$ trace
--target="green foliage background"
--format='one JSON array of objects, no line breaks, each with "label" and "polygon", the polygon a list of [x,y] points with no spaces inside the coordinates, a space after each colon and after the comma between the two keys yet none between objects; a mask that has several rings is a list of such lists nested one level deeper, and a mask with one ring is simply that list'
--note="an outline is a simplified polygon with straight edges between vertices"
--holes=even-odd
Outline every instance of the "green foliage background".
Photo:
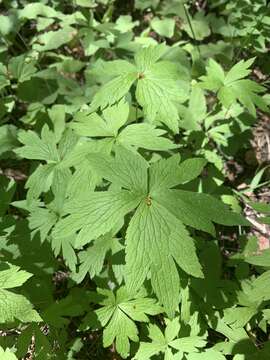
[{"label": "green foliage background", "polygon": [[[252,134],[262,120],[269,125],[269,72],[270,6],[267,0],[190,1],[186,0],[103,0],[45,1],[1,0],[0,5],[0,219],[0,360],[42,359],[227,360],[269,360],[270,290],[270,210],[269,199],[260,200],[261,189],[269,189],[269,153],[263,161],[250,160]],[[269,245],[262,246],[261,236]]]}]

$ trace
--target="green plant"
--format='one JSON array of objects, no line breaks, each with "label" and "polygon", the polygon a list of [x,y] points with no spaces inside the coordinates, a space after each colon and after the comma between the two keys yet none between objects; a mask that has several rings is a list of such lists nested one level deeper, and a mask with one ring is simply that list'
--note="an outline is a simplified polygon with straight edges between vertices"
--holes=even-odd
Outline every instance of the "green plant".
[{"label": "green plant", "polygon": [[[33,2],[4,0],[0,5],[3,10],[0,20],[0,219],[0,357],[4,359],[25,359],[29,356],[38,360],[55,359],[213,360],[269,360],[270,291],[269,286],[270,251],[266,245],[270,211],[267,202],[269,181],[268,166],[246,158],[252,150],[250,143],[255,128],[269,116],[267,49],[268,19],[268,3],[262,0],[254,4],[248,0],[195,2],[182,0],[125,2],[109,0],[43,1]],[[263,247],[260,240],[262,234],[265,242]]]}]

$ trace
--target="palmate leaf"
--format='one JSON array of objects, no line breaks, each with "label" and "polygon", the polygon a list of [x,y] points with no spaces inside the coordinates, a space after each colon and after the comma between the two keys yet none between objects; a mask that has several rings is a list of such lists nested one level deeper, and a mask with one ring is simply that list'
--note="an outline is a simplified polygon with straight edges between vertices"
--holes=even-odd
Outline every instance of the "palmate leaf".
[{"label": "palmate leaf", "polygon": [[59,154],[57,147],[56,139],[53,132],[49,130],[49,126],[44,125],[41,132],[41,136],[32,131],[23,131],[19,133],[18,139],[24,145],[21,147],[16,149],[15,152],[20,156],[27,159],[36,160],[42,160],[46,161],[46,164],[40,164],[36,169],[29,177],[26,183],[26,188],[28,189],[27,196],[27,200],[29,203],[38,198],[42,192],[47,192],[50,188],[52,184],[55,170],[57,162],[60,160]]},{"label": "palmate leaf", "polygon": [[32,274],[20,270],[18,266],[9,265],[8,269],[2,270],[0,272],[0,323],[12,322],[16,319],[22,322],[37,322],[42,321],[41,317],[38,314],[33,308],[31,303],[23,296],[12,292],[6,289],[8,289],[20,286],[28,280],[32,275]]},{"label": "palmate leaf", "polygon": [[103,307],[95,311],[99,321],[103,327],[105,327],[103,334],[103,343],[106,348],[116,341],[116,349],[120,354],[124,358],[128,357],[130,349],[129,339],[130,340],[137,342],[139,341],[138,334],[138,330],[135,321],[146,322],[150,321],[147,315],[156,315],[162,312],[162,308],[158,305],[154,299],[148,298],[145,295],[142,291],[138,293],[133,297],[129,296],[125,288],[123,287],[117,290],[116,295],[111,291],[103,289],[98,289],[98,293],[106,297],[106,298],[99,303]]},{"label": "palmate leaf", "polygon": [[166,46],[163,44],[152,47],[143,48],[136,53],[135,58],[135,66],[126,62],[126,66],[123,67],[123,73],[119,75],[101,87],[94,97],[90,109],[95,110],[100,107],[102,109],[109,105],[111,105],[123,98],[129,91],[132,85],[137,81],[136,94],[136,98],[138,102],[143,108],[146,117],[149,122],[161,122],[168,126],[174,133],[178,133],[178,122],[179,118],[176,103],[181,101],[183,94],[186,90],[186,85],[183,91],[184,82],[178,68],[175,64],[168,61],[158,61],[166,51]]},{"label": "palmate leaf", "polygon": [[75,199],[66,204],[66,212],[70,215],[60,221],[56,226],[53,236],[58,237],[65,237],[78,231],[76,246],[79,247],[108,232],[128,213],[135,210],[127,229],[126,236],[126,279],[128,291],[134,294],[142,285],[148,274],[150,274],[152,286],[160,302],[164,307],[167,313],[172,316],[177,307],[180,289],[178,272],[176,264],[189,274],[196,277],[204,277],[197,257],[193,239],[189,236],[184,224],[214,234],[214,222],[229,225],[249,225],[240,215],[229,211],[223,203],[209,195],[173,189],[176,185],[190,181],[198,176],[205,164],[205,159],[192,159],[184,161],[179,165],[180,157],[176,155],[156,162],[149,167],[148,163],[140,155],[119,147],[116,151],[115,157],[94,153],[88,155],[89,163],[96,173],[119,189],[115,191],[100,191],[92,192],[80,199]]},{"label": "palmate leaf", "polygon": [[50,324],[55,327],[60,328],[65,326],[69,324],[69,318],[73,317],[82,316],[85,312],[85,311],[89,309],[89,304],[90,300],[85,294],[85,290],[81,288],[73,288],[66,297],[64,297],[50,304],[42,313],[45,322]]},{"label": "palmate leaf", "polygon": [[24,131],[20,132],[18,137],[23,146],[14,151],[22,157],[33,160],[44,160],[47,164],[40,164],[29,177],[26,183],[27,193],[27,200],[29,204],[40,196],[44,192],[48,192],[52,187],[52,191],[55,196],[56,207],[58,212],[61,212],[62,203],[66,193],[66,188],[71,176],[71,173],[67,166],[73,166],[73,163],[65,165],[66,158],[70,160],[70,154],[78,141],[78,137],[69,129],[64,132],[64,115],[59,113],[64,109],[59,105],[51,108],[49,113],[54,125],[54,131],[50,130],[47,124],[43,126],[40,137],[37,133],[30,131]]},{"label": "palmate leaf", "polygon": [[120,189],[112,191],[100,191],[92,192],[80,199],[72,199],[66,205],[66,213],[70,215],[60,221],[53,232],[53,237],[66,237],[78,232],[75,246],[79,247],[108,232],[131,211],[136,210],[127,228],[126,237],[126,269],[125,273],[128,291],[134,294],[142,285],[148,274],[150,274],[152,286],[160,302],[170,317],[177,308],[180,289],[177,264],[191,276],[203,277],[193,241],[185,228],[184,224],[214,234],[214,222],[227,225],[248,224],[240,215],[232,212],[220,201],[209,195],[174,189],[177,185],[190,181],[199,175],[205,164],[205,159],[190,159],[183,162],[179,165],[180,158],[176,155],[156,162],[149,167],[148,163],[139,155],[119,147],[114,157],[95,153],[88,155],[89,163],[96,173]]},{"label": "palmate leaf", "polygon": [[[180,82],[181,78],[177,73],[176,65],[164,60],[146,67],[142,66],[139,59],[135,59],[139,70],[139,77],[136,90],[136,99],[143,108],[146,118],[151,122],[157,120],[164,123],[166,125],[175,133],[177,133],[179,128],[178,123],[179,117],[177,108],[175,104],[181,100],[182,87]],[[141,51],[147,51],[147,49]],[[145,56],[147,58],[147,52]]]},{"label": "palmate leaf", "polygon": [[139,147],[151,150],[158,150],[163,151],[176,148],[177,146],[170,140],[161,136],[167,133],[166,131],[157,128],[152,124],[147,123],[133,124],[129,124],[120,132],[120,128],[127,122],[129,114],[129,104],[123,100],[118,103],[103,110],[101,118],[97,113],[79,112],[75,117],[74,121],[71,126],[77,134],[83,136],[109,138],[113,140],[115,144],[119,144],[128,148],[131,147]]},{"label": "palmate leaf", "polygon": [[267,105],[262,98],[258,95],[264,91],[264,87],[249,79],[243,79],[251,73],[250,67],[255,60],[254,58],[246,61],[242,60],[232,67],[229,72],[225,73],[221,66],[212,59],[209,62],[206,75],[201,77],[202,82],[201,86],[206,89],[213,91],[217,91],[217,95],[222,104],[229,109],[231,105],[238,100],[253,116],[257,115],[255,105],[264,111],[268,111]]},{"label": "palmate leaf", "polygon": [[[46,123],[42,128],[40,136],[33,131],[22,131],[18,133],[18,139],[24,145],[21,147],[16,149],[15,152],[20,156],[27,159],[36,160],[43,160],[47,162],[47,168],[51,167],[54,165],[59,165],[60,161],[63,162],[73,150],[78,141],[77,135],[70,129],[64,132],[65,124],[65,114],[61,113],[64,111],[63,107],[59,105],[54,105],[49,112],[50,118],[53,123],[53,130],[50,129]],[[40,173],[40,177],[45,176],[47,171],[39,169]],[[43,166],[40,164],[39,168]]]},{"label": "palmate leaf", "polygon": [[204,347],[206,343],[205,337],[192,334],[192,333],[188,336],[179,336],[179,332],[180,328],[179,318],[176,318],[171,321],[167,319],[167,326],[164,335],[157,325],[150,324],[148,327],[149,333],[149,337],[153,342],[140,342],[140,346],[138,351],[132,360],[147,360],[160,353],[164,354],[164,360],[184,359],[184,354],[191,353],[197,353],[199,349]]}]

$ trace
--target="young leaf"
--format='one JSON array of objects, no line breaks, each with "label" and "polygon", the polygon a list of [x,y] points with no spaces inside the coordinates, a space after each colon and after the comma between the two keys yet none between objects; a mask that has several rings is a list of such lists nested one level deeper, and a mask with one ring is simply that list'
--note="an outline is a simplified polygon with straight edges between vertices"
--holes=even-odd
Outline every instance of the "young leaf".
[{"label": "young leaf", "polygon": [[183,92],[183,81],[178,68],[174,63],[167,61],[158,61],[167,49],[163,43],[154,47],[143,48],[136,53],[135,58],[135,65],[137,66],[132,65],[124,67],[123,73],[110,81],[99,90],[94,97],[90,109],[95,110],[100,107],[102,109],[109,105],[112,105],[126,95],[133,83],[137,80],[136,95],[136,99],[143,108],[146,118],[151,122],[161,122],[168,126],[174,133],[178,133],[178,122],[179,118],[176,103],[181,100],[186,89]]},{"label": "young leaf", "polygon": [[220,65],[211,59],[207,68],[207,75],[201,77],[202,82],[201,86],[206,89],[213,91],[217,91],[217,95],[222,104],[227,108],[230,108],[232,104],[238,100],[254,117],[256,112],[255,105],[264,111],[268,109],[266,104],[262,98],[258,94],[264,91],[264,87],[251,80],[244,78],[251,73],[250,67],[254,61],[254,59],[250,59],[246,61],[242,60],[238,63],[234,65],[226,75]]},{"label": "young leaf", "polygon": [[[138,56],[137,64],[139,75],[136,91],[136,98],[140,105],[143,107],[146,118],[151,122],[158,121],[163,123],[175,133],[177,133],[179,128],[178,122],[179,118],[178,111],[176,105],[177,102],[181,101],[181,82],[178,81],[181,79],[174,64],[166,61],[162,61],[154,63],[150,66],[148,65],[146,69],[143,63],[142,64]],[[143,49],[144,54],[143,59],[149,56],[149,49]]]},{"label": "young leaf", "polygon": [[149,320],[147,315],[155,315],[160,313],[163,309],[156,303],[155,299],[147,298],[141,292],[131,298],[127,293],[125,288],[121,288],[116,292],[116,296],[112,291],[99,289],[98,292],[106,297],[105,299],[100,302],[103,307],[95,311],[98,319],[105,328],[103,334],[103,343],[105,347],[110,346],[115,340],[116,344],[116,349],[124,359],[129,356],[130,347],[129,340],[137,342],[139,341],[138,334],[138,330],[135,321],[148,322]]},{"label": "young leaf", "polygon": [[[149,337],[152,341],[151,343],[147,342],[141,342],[139,349],[133,359],[136,360],[148,360],[153,356],[162,353],[165,355],[164,359],[184,359],[184,352],[187,356],[187,353],[196,353],[199,349],[204,347],[206,342],[203,336],[193,335],[182,337],[183,336],[178,337],[179,332],[180,328],[179,323],[179,318],[176,318],[171,321],[168,320],[164,336],[159,328],[155,325],[149,325],[148,329],[149,331]],[[173,356],[172,349],[178,350],[174,358]]]}]

